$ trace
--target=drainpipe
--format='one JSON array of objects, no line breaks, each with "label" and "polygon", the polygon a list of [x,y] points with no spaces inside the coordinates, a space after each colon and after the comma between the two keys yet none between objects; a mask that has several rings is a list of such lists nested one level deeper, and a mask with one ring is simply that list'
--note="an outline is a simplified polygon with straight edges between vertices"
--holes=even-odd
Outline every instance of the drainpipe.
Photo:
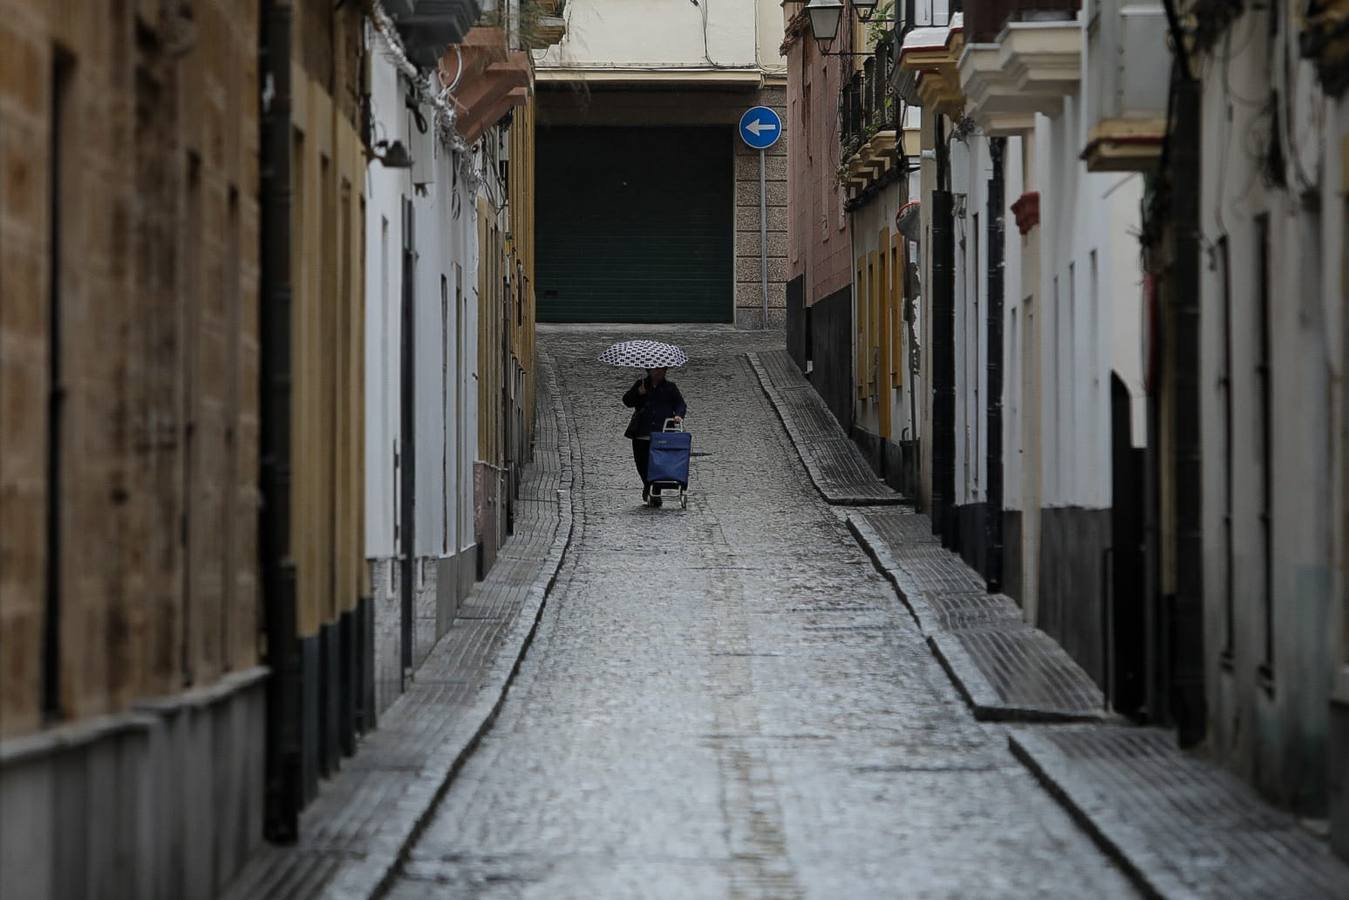
[{"label": "drainpipe", "polygon": [[401,202],[401,217],[403,233],[400,270],[402,282],[401,299],[400,381],[399,500],[398,551],[400,594],[400,691],[407,691],[414,666],[415,581],[416,551],[417,460],[416,447],[416,270],[415,211],[412,199],[404,197]]},{"label": "drainpipe", "polygon": [[291,306],[290,237],[292,194],[290,156],[291,104],[290,60],[293,14],[292,0],[264,0],[262,6],[260,64],[263,80],[260,161],[261,250],[260,333],[261,371],[260,400],[261,425],[260,480],[262,503],[259,526],[266,641],[265,659],[268,669],[264,837],[276,843],[294,843],[298,834],[298,816],[302,803],[300,709],[301,672],[296,619],[296,572],[290,546],[291,442]]},{"label": "drainpipe", "polygon": [[1182,747],[1192,746],[1203,740],[1206,730],[1206,702],[1204,678],[1202,531],[1201,485],[1202,467],[1200,428],[1201,399],[1200,350],[1200,290],[1199,181],[1201,170],[1198,126],[1200,110],[1199,82],[1184,76],[1175,84],[1175,131],[1172,135],[1171,220],[1173,224],[1170,285],[1167,296],[1171,375],[1175,401],[1171,414],[1176,523],[1175,545],[1176,585],[1172,618],[1173,654],[1172,708]]},{"label": "drainpipe", "polygon": [[949,548],[954,537],[952,525],[955,481],[953,424],[955,399],[954,378],[954,257],[953,198],[950,191],[947,153],[942,116],[937,116],[935,124],[935,149],[937,189],[932,193],[931,248],[931,274],[933,298],[932,377],[933,415],[933,529]]},{"label": "drainpipe", "polygon": [[987,238],[988,269],[987,282],[987,458],[986,535],[987,557],[986,581],[989,592],[1001,591],[1003,563],[1003,325],[1005,248],[1004,244],[1005,190],[1004,156],[1006,139],[1001,136],[988,139],[992,170],[988,185]]}]

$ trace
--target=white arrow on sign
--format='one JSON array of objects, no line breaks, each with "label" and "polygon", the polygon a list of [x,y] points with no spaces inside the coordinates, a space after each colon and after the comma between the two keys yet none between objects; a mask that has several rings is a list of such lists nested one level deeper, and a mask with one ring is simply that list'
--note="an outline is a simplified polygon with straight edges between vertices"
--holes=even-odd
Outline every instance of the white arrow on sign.
[{"label": "white arrow on sign", "polygon": [[777,130],[777,125],[772,123],[768,123],[757,119],[746,125],[746,129],[757,138],[763,132]]}]

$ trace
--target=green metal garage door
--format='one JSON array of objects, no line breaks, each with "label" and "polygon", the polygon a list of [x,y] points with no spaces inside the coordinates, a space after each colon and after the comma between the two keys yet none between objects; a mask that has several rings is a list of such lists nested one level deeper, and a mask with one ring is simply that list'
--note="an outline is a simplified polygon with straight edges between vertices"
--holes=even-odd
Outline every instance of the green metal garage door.
[{"label": "green metal garage door", "polygon": [[559,127],[540,130],[537,147],[536,282],[539,320],[547,322],[728,322],[733,320],[733,133],[727,128],[633,128]]}]

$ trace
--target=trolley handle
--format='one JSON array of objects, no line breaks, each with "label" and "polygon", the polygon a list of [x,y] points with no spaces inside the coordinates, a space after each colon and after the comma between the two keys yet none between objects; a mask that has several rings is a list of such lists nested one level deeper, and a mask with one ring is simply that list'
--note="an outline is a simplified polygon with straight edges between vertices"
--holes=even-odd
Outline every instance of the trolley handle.
[{"label": "trolley handle", "polygon": [[677,422],[672,418],[668,418],[664,420],[662,431],[667,432],[673,431],[682,432],[685,430],[682,421]]}]

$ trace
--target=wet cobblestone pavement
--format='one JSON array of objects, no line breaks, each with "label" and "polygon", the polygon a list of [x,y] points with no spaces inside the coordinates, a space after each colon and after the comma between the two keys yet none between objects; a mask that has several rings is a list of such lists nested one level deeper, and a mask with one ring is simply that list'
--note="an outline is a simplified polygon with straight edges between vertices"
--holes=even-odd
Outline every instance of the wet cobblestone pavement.
[{"label": "wet cobblestone pavement", "polygon": [[743,353],[779,347],[782,335],[685,328],[675,334],[695,359],[675,376],[689,403],[694,458],[689,508],[644,509],[623,430],[628,416],[618,400],[629,374],[592,361],[620,332],[541,329],[540,344],[553,356],[580,444],[574,540],[531,647],[497,721],[446,793],[389,893],[395,898],[794,897],[1132,897],[1130,884],[1011,755],[1003,728],[976,722],[925,645],[913,620],[810,482]]}]

